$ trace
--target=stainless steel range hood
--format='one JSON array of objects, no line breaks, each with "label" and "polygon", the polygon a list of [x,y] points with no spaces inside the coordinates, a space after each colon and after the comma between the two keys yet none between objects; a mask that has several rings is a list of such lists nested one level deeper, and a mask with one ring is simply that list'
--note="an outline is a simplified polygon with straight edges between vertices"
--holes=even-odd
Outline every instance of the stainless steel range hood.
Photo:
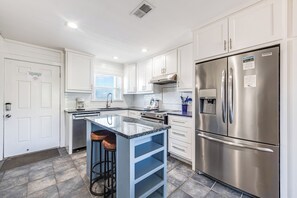
[{"label": "stainless steel range hood", "polygon": [[150,82],[154,84],[161,84],[176,83],[177,81],[177,74],[166,74],[168,75],[156,76],[158,77],[153,77]]}]

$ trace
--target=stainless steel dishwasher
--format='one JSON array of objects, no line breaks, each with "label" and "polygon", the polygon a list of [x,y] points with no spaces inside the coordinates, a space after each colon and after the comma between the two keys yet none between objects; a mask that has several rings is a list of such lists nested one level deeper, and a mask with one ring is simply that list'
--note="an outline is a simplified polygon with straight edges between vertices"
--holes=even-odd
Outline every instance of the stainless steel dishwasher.
[{"label": "stainless steel dishwasher", "polygon": [[72,136],[72,140],[73,150],[74,150],[86,147],[86,122],[85,118],[89,117],[93,117],[100,116],[100,112],[81,112],[73,114],[73,123]]}]

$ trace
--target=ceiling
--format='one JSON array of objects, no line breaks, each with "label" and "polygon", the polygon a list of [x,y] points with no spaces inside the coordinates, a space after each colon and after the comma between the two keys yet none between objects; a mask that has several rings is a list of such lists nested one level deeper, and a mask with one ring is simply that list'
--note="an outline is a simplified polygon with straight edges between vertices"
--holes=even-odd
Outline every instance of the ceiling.
[{"label": "ceiling", "polygon": [[[4,38],[6,38],[52,48],[59,49],[67,48],[81,51],[93,54],[100,59],[122,63],[131,62],[175,46],[189,42],[192,38],[191,29],[198,26],[219,15],[248,1],[245,0],[148,0],[155,8],[149,13],[141,19],[139,19],[130,14],[133,9],[141,3],[141,0],[20,0],[0,0],[0,32]],[[72,29],[64,25],[68,21],[73,21],[78,24],[78,29]],[[141,52],[141,48],[147,48],[149,52],[145,53]],[[119,57],[119,60],[113,60],[113,56]]]}]

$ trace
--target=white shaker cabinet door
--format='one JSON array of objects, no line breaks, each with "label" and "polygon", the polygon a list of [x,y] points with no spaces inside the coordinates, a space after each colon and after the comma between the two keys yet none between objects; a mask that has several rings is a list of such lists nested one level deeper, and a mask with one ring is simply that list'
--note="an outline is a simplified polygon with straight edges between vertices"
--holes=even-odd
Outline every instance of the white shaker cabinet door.
[{"label": "white shaker cabinet door", "polygon": [[151,83],[150,82],[152,78],[153,70],[153,63],[152,59],[148,59],[147,61],[146,59],[145,68],[145,82],[146,90],[144,91],[148,92],[152,92],[153,90],[153,84]]},{"label": "white shaker cabinet door", "polygon": [[130,65],[125,65],[124,70],[124,94],[132,94],[136,92],[136,64],[128,64]]},{"label": "white shaker cabinet door", "polygon": [[186,45],[179,48],[178,51],[178,81],[177,86],[179,90],[191,90],[192,88],[192,79],[193,63],[193,43]]},{"label": "white shaker cabinet door", "polygon": [[225,19],[218,21],[204,27],[195,31],[193,36],[194,38],[194,59],[197,60],[214,56],[226,53],[228,52],[228,19]]},{"label": "white shaker cabinet door", "polygon": [[168,74],[177,73],[177,50],[175,49],[170,51],[165,54],[165,66],[166,64],[165,73]]},{"label": "white shaker cabinet door", "polygon": [[144,61],[137,63],[137,92],[144,92],[146,89],[145,82],[146,84],[146,75],[145,70],[146,66]]},{"label": "white shaker cabinet door", "polygon": [[153,58],[153,77],[159,76],[163,74],[165,70],[164,71],[165,65],[165,57],[164,55],[160,55]]},{"label": "white shaker cabinet door", "polygon": [[234,51],[270,42],[277,40],[281,38],[281,28],[282,30],[281,21],[281,1],[277,0],[266,0],[256,4],[250,7],[232,15],[229,18],[229,51]]},{"label": "white shaker cabinet door", "polygon": [[66,77],[65,80],[65,84],[66,92],[74,92],[91,93],[92,91],[92,78],[91,73],[92,75],[93,60],[93,56],[80,53],[79,52],[69,51],[66,50],[66,65],[65,69],[66,69],[65,73]]}]

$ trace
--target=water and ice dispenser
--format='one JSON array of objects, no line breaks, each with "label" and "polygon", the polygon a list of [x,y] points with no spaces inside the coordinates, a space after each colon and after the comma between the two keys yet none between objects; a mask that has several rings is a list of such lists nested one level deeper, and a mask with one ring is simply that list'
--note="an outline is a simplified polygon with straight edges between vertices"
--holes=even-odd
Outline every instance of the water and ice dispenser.
[{"label": "water and ice dispenser", "polygon": [[200,108],[199,106],[200,112],[200,113],[205,114],[216,114],[216,89],[200,89],[199,92]]}]

